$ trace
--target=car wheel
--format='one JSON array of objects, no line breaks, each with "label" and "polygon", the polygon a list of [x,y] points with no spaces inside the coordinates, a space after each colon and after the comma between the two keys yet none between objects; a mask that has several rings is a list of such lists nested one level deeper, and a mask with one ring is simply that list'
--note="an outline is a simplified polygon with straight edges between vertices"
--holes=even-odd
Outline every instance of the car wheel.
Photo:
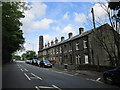
[{"label": "car wheel", "polygon": [[112,83],[113,85],[113,81],[112,77],[108,76],[107,75],[105,79],[106,83],[107,83],[111,85]]}]

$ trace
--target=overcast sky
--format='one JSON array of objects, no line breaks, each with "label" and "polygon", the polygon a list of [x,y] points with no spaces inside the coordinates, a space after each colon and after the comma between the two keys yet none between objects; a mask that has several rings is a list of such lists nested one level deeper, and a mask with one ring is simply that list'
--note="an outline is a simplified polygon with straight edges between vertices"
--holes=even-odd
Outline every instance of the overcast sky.
[{"label": "overcast sky", "polygon": [[[52,41],[50,40],[55,40],[55,37],[57,37],[60,42],[61,35],[65,37],[66,40],[68,37],[68,33],[71,32],[74,34],[72,35],[76,35],[80,32],[77,30],[81,27],[82,27],[86,30],[85,31],[89,30],[93,28],[91,20],[91,8],[93,7],[95,12],[94,12],[96,17],[95,17],[98,22],[99,22],[99,20],[103,21],[104,24],[106,21],[106,14],[104,10],[98,3],[94,2],[29,2],[32,8],[24,13],[26,18],[22,19],[23,26],[20,28],[23,30],[26,43],[24,45],[26,50],[33,50],[37,52],[38,52],[39,40],[39,36],[42,35],[43,35],[44,39],[44,44],[50,42]],[[105,5],[107,6],[107,2]]]}]

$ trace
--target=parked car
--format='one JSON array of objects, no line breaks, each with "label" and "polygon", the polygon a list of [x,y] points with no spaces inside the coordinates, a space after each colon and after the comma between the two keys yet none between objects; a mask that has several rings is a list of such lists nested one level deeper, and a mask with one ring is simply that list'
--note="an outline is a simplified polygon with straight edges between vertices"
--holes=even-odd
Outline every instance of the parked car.
[{"label": "parked car", "polygon": [[37,66],[40,66],[40,60],[37,60]]},{"label": "parked car", "polygon": [[28,60],[24,61],[29,64],[30,61]]},{"label": "parked car", "polygon": [[47,60],[41,60],[40,63],[40,67],[48,67],[52,68],[52,64]]},{"label": "parked car", "polygon": [[117,83],[118,84],[119,83],[120,85],[120,67],[117,67],[117,68],[110,70],[104,72],[103,74],[103,78],[105,82],[106,83],[110,84],[114,84]]},{"label": "parked car", "polygon": [[37,61],[39,61],[37,59],[33,59],[32,62],[33,65],[37,65]]},{"label": "parked car", "polygon": [[27,60],[25,61],[27,64],[31,64],[31,60]]}]

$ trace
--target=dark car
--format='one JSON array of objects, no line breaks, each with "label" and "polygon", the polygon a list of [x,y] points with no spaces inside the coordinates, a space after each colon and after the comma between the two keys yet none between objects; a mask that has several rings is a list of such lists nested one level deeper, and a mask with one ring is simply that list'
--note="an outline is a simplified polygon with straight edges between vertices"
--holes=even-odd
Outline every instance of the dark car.
[{"label": "dark car", "polygon": [[52,68],[52,64],[47,60],[41,60],[40,63],[40,67],[48,67]]},{"label": "dark car", "polygon": [[117,68],[110,70],[104,72],[103,74],[103,78],[106,83],[111,84],[116,84],[114,83],[120,84],[120,67],[117,67]]},{"label": "dark car", "polygon": [[37,61],[39,61],[37,59],[33,59],[32,62],[33,65],[37,65]]}]

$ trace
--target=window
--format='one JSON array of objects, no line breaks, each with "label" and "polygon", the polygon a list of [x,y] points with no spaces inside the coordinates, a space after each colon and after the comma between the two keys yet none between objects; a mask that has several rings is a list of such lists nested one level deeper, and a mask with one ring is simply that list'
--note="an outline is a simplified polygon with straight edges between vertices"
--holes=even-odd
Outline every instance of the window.
[{"label": "window", "polygon": [[64,48],[66,48],[66,45],[64,45]]},{"label": "window", "polygon": [[85,55],[85,64],[86,64],[90,63],[88,61],[88,55]]},{"label": "window", "polygon": [[67,45],[65,43],[64,48],[64,53],[67,53]]},{"label": "window", "polygon": [[60,53],[62,53],[62,47],[60,47]]},{"label": "window", "polygon": [[73,44],[69,43],[69,52],[73,51],[72,50],[72,45]]},{"label": "window", "polygon": [[76,64],[81,64],[81,59],[80,55],[76,55]]},{"label": "window", "polygon": [[87,48],[87,41],[83,40],[84,49],[85,48]]},{"label": "window", "polygon": [[53,47],[53,54],[55,54],[55,49]]},{"label": "window", "polygon": [[58,48],[56,48],[56,54],[58,54]]},{"label": "window", "polygon": [[79,50],[79,43],[77,41],[76,46],[76,50]]}]

